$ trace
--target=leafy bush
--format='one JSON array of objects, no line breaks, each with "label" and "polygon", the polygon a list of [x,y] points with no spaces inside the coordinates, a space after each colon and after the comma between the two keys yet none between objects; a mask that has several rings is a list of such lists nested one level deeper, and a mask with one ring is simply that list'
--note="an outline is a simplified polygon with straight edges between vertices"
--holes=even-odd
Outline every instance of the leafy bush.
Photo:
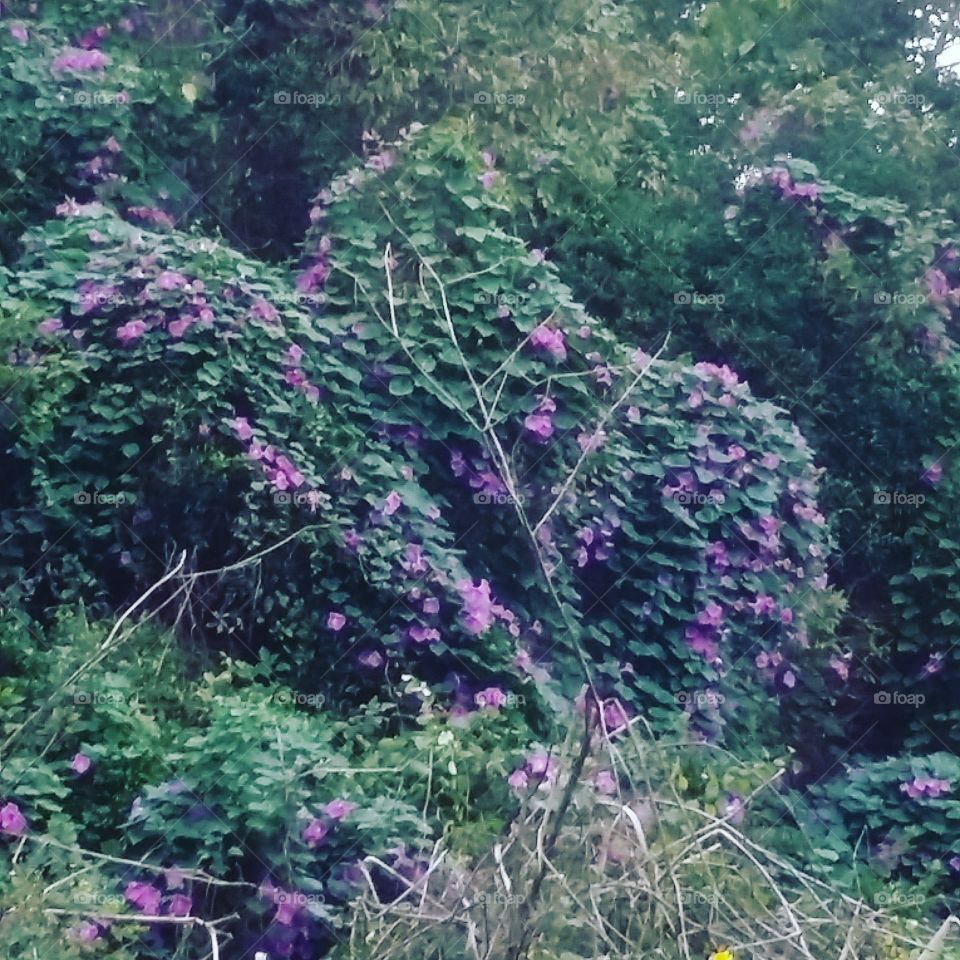
[{"label": "leafy bush", "polygon": [[955,848],[956,824],[960,816],[960,805],[955,796],[960,767],[954,754],[941,751],[935,754],[893,758],[879,761],[859,761],[845,765],[845,778],[812,788],[813,801],[811,823],[819,830],[827,829],[827,846],[846,851],[853,844],[861,857],[878,875],[902,879],[908,883],[914,906],[928,910],[938,892],[949,891],[955,896],[960,875],[960,856]]},{"label": "leafy bush", "polygon": [[[345,655],[354,663],[349,682],[335,681],[336,697],[364,697],[395,680],[392,663],[404,663],[470,708],[486,688],[520,687],[548,666],[571,697],[582,681],[582,656],[598,663],[598,694],[644,704],[667,723],[687,712],[704,735],[715,736],[728,713],[753,722],[735,695],[759,682],[775,700],[822,696],[806,622],[831,606],[822,570],[829,548],[809,452],[794,427],[724,367],[674,365],[619,344],[575,304],[550,267],[496,223],[505,201],[486,177],[484,159],[455,124],[371,155],[365,168],[336,182],[300,274],[295,291],[278,275],[208,241],[145,233],[97,207],[79,208],[29,241],[15,290],[33,293],[41,340],[20,347],[15,456],[31,467],[19,493],[25,508],[7,512],[5,521],[25,575],[44,550],[44,579],[66,598],[76,586],[53,573],[64,565],[91,571],[105,601],[152,582],[182,549],[190,554],[182,615],[235,650],[286,649],[315,687]],[[410,196],[413,180],[430,186],[427,203],[407,205],[396,223],[387,205],[393,195]],[[242,557],[269,541],[280,546],[256,564],[238,567]],[[384,291],[383,256],[390,249],[393,308]],[[531,559],[505,581],[503,555]]]},{"label": "leafy bush", "polygon": [[144,19],[126,3],[96,4],[96,18],[92,4],[59,4],[55,16],[6,21],[0,36],[3,64],[0,74],[4,167],[0,174],[3,207],[0,213],[0,257],[10,262],[18,251],[17,238],[32,224],[46,220],[66,195],[85,201],[108,198],[137,210],[153,208],[161,193],[180,200],[179,214],[187,211],[185,186],[165,162],[163,144],[185,135],[182,125],[193,109],[182,91],[183,73],[141,64],[131,34],[140,37],[147,28]]}]

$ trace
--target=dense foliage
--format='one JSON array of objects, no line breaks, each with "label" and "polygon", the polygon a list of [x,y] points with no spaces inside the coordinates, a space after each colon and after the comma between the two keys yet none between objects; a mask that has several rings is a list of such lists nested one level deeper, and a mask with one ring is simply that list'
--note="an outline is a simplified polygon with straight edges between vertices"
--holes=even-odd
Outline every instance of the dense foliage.
[{"label": "dense foliage", "polygon": [[[937,61],[956,39],[946,6],[854,8],[837,0],[734,0],[691,7],[563,0],[547,8],[517,2],[249,0],[141,4],[63,0],[0,13],[0,348],[0,861],[0,944],[10,956],[208,957],[377,957],[425,949],[517,960],[617,948],[623,956],[753,955],[771,927],[743,925],[744,891],[719,855],[700,878],[669,873],[718,823],[772,918],[784,885],[799,911],[835,883],[904,918],[848,923],[846,901],[816,935],[817,949],[894,957],[921,940],[916,923],[958,912],[956,632],[960,619],[957,434],[960,399],[955,75]],[[540,908],[549,888],[573,916],[614,863],[623,898],[565,927]],[[420,929],[428,899],[457,936]],[[795,916],[782,948],[810,958]],[[628,894],[633,863],[657,881]],[[569,881],[533,868],[556,854]],[[419,915],[390,912],[416,892]]]}]

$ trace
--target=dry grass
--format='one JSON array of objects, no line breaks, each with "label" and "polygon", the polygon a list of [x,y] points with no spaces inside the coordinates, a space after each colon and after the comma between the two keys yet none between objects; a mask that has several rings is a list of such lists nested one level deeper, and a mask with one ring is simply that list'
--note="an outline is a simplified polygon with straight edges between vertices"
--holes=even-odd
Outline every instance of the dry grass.
[{"label": "dry grass", "polygon": [[[898,960],[960,957],[951,920],[936,937],[934,927],[874,909],[761,846],[731,822],[685,800],[670,784],[671,749],[633,730],[614,739],[596,732],[570,741],[556,753],[563,773],[552,790],[533,789],[494,845],[471,864],[460,863],[446,844],[438,842],[418,878],[401,877],[390,865],[369,857],[365,864],[369,891],[356,905],[351,943],[340,955],[351,960],[646,960],[702,960],[723,944],[740,960]],[[598,769],[613,767],[625,787],[618,796],[601,796],[588,782]],[[757,787],[747,803],[776,791],[776,777]],[[388,903],[382,894],[386,878],[399,893]]]}]

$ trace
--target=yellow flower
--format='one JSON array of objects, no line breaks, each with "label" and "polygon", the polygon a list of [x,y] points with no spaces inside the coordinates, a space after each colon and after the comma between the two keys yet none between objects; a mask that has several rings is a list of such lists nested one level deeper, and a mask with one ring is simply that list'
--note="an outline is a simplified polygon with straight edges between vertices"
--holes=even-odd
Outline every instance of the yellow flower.
[{"label": "yellow flower", "polygon": [[709,959],[710,960],[734,960],[734,956],[732,952],[725,948],[721,948],[713,953]]}]

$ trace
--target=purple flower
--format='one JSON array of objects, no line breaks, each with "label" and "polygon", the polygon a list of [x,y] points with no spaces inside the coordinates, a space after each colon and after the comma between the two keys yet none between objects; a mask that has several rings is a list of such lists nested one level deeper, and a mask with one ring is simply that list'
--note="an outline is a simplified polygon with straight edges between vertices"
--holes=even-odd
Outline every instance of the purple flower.
[{"label": "purple flower", "polygon": [[192,900],[189,896],[177,893],[173,895],[168,902],[166,911],[169,916],[178,917],[185,917],[190,916],[192,908]]},{"label": "purple flower", "polygon": [[100,928],[97,924],[84,920],[70,931],[71,938],[77,941],[87,943],[93,942],[99,938],[101,932]]},{"label": "purple flower", "polygon": [[10,801],[0,808],[0,833],[4,833],[16,836],[22,835],[27,830],[27,822],[18,805]]},{"label": "purple flower", "polygon": [[593,367],[591,372],[597,385],[611,386],[613,381],[613,373],[610,367],[605,364],[598,364]]},{"label": "purple flower", "polygon": [[11,24],[9,28],[10,34],[17,43],[22,46],[26,45],[29,41],[29,33],[21,24]]},{"label": "purple flower", "polygon": [[723,607],[711,601],[706,605],[705,609],[697,615],[697,623],[701,625],[715,628],[721,625],[723,618]]},{"label": "purple flower", "polygon": [[534,348],[548,353],[556,360],[563,361],[567,356],[563,331],[551,327],[545,324],[541,324],[530,334],[529,341]]},{"label": "purple flower", "polygon": [[487,170],[477,177],[478,180],[485,189],[491,189],[496,179],[496,172],[491,170]]},{"label": "purple flower", "polygon": [[269,323],[275,323],[279,321],[279,314],[275,307],[262,297],[256,297],[250,309],[251,315],[256,319]]},{"label": "purple flower", "polygon": [[283,926],[292,926],[295,921],[298,910],[298,906],[289,894],[281,893],[276,897],[277,908],[273,921]]},{"label": "purple flower", "polygon": [[54,73],[61,73],[65,71],[74,72],[100,71],[110,62],[106,55],[96,49],[86,50],[69,48],[55,58],[51,66]]},{"label": "purple flower", "polygon": [[386,497],[382,511],[385,516],[390,516],[397,512],[403,502],[399,494],[395,491],[391,491]]},{"label": "purple flower", "polygon": [[779,616],[782,623],[789,626],[793,621],[793,611],[787,607],[780,608]]},{"label": "purple flower", "polygon": [[409,574],[423,574],[429,571],[429,566],[423,555],[423,549],[421,544],[415,543],[408,543],[405,548],[404,553],[404,557],[401,564],[405,572]]},{"label": "purple flower", "polygon": [[129,216],[157,226],[162,226],[170,228],[174,227],[174,221],[172,217],[164,211],[153,207],[137,206],[127,208],[127,215]]},{"label": "purple flower", "polygon": [[329,832],[329,827],[324,821],[315,818],[311,820],[307,826],[302,831],[301,836],[305,843],[311,848],[315,848],[325,839]]},{"label": "purple flower", "polygon": [[345,820],[356,808],[356,804],[343,799],[337,799],[329,803],[325,806],[324,811],[329,818],[336,820]]},{"label": "purple flower", "polygon": [[434,615],[438,613],[440,608],[439,600],[435,597],[427,597],[423,599],[422,607],[423,613],[429,615]]},{"label": "purple flower", "polygon": [[721,542],[711,542],[705,550],[705,555],[708,562],[712,564],[715,569],[720,570],[727,568],[730,563],[727,551],[725,545]]},{"label": "purple flower", "polygon": [[140,912],[152,916],[156,916],[160,914],[161,891],[150,883],[132,882],[125,887],[124,894],[127,901],[132,905],[139,908]]},{"label": "purple flower", "polygon": [[454,450],[451,454],[450,463],[451,471],[455,477],[459,477],[463,476],[467,469],[466,461],[461,451]]},{"label": "purple flower", "polygon": [[942,669],[943,665],[944,654],[940,652],[930,654],[927,661],[922,668],[922,672],[927,676],[931,676],[937,673]]},{"label": "purple flower", "polygon": [[415,625],[410,627],[408,632],[411,640],[417,643],[437,642],[441,639],[441,635],[437,629],[428,627],[421,625]]},{"label": "purple flower", "polygon": [[248,441],[253,437],[253,432],[246,417],[237,417],[233,420],[227,423],[234,431],[238,439],[244,442]]},{"label": "purple flower", "polygon": [[183,316],[173,321],[168,322],[168,331],[173,338],[181,338],[194,322],[193,318],[189,316]]},{"label": "purple flower", "polygon": [[770,537],[774,536],[778,532],[780,525],[780,521],[771,515],[767,515],[759,518],[758,525],[765,536]]},{"label": "purple flower", "polygon": [[127,345],[142,336],[146,329],[146,324],[140,320],[133,320],[123,325],[116,330],[116,335],[123,345]]},{"label": "purple flower", "polygon": [[525,419],[524,424],[525,429],[539,440],[544,441],[550,438],[554,432],[554,427],[552,419],[549,414],[538,412],[530,413]]},{"label": "purple flower", "polygon": [[71,761],[70,765],[70,769],[78,775],[83,775],[90,769],[92,762],[89,757],[82,753],[78,752]]},{"label": "purple flower", "polygon": [[513,790],[522,791],[528,787],[528,775],[526,770],[522,766],[512,772],[507,779],[507,783]]},{"label": "purple flower", "polygon": [[745,810],[742,798],[738,795],[733,793],[728,793],[726,799],[723,810],[723,817],[738,826],[743,823]]},{"label": "purple flower", "polygon": [[558,764],[543,750],[538,750],[527,756],[523,769],[529,778],[535,778],[540,784],[540,789],[548,790],[555,785],[559,772]]},{"label": "purple flower", "polygon": [[772,597],[765,594],[758,594],[755,600],[749,604],[755,615],[760,616],[768,615],[774,612],[776,605]]},{"label": "purple flower", "polygon": [[608,770],[601,770],[595,776],[593,780],[593,785],[598,792],[605,795],[612,795],[616,793],[618,789],[618,781],[614,774]]},{"label": "purple flower", "polygon": [[834,671],[840,679],[841,681],[846,682],[849,678],[849,664],[844,660],[836,657],[832,657],[829,662],[829,665]]},{"label": "purple flower", "polygon": [[497,711],[507,703],[507,696],[499,687],[491,686],[479,692],[475,696],[475,702],[478,707],[490,709]]},{"label": "purple flower", "polygon": [[463,580],[458,582],[456,586],[463,602],[462,614],[464,627],[471,633],[478,635],[484,633],[492,624],[494,620],[493,608],[489,582],[483,578],[476,586],[472,580]]},{"label": "purple flower", "polygon": [[939,268],[931,267],[926,271],[925,278],[929,292],[935,298],[941,300],[946,298],[950,291],[949,283],[944,273]]},{"label": "purple flower", "polygon": [[329,268],[327,262],[323,259],[318,259],[299,274],[296,280],[296,289],[302,293],[310,293],[322,288],[329,274]]},{"label": "purple flower", "polygon": [[755,663],[758,669],[765,669],[778,667],[782,661],[782,655],[777,652],[769,653],[765,651],[761,651],[755,658]]},{"label": "purple flower", "polygon": [[623,705],[615,698],[611,698],[603,704],[602,714],[603,724],[606,731],[609,734],[620,732],[628,726],[628,719],[626,711]]},{"label": "purple flower", "polygon": [[158,289],[165,291],[171,291],[183,288],[189,284],[187,280],[181,273],[174,271],[164,271],[155,279],[155,284]]},{"label": "purple flower", "polygon": [[347,621],[345,616],[341,612],[333,611],[328,614],[326,624],[327,628],[334,632],[339,632],[345,625]]},{"label": "purple flower", "polygon": [[951,789],[951,784],[946,780],[921,776],[916,776],[912,782],[901,783],[900,790],[905,793],[913,800],[924,796],[932,798],[939,797],[941,793],[948,793]]},{"label": "purple flower", "polygon": [[922,480],[931,486],[935,486],[939,484],[943,476],[943,469],[942,464],[938,461],[934,461],[925,468],[921,475]]},{"label": "purple flower", "polygon": [[685,635],[685,640],[691,651],[708,661],[712,661],[716,659],[719,653],[719,648],[712,630],[699,626],[691,625],[686,628]]},{"label": "purple flower", "polygon": [[366,160],[366,166],[373,171],[380,173],[384,172],[392,167],[395,163],[395,153],[391,150],[386,150],[381,153],[372,155]]},{"label": "purple flower", "polygon": [[58,317],[52,317],[46,319],[38,324],[37,333],[41,335],[51,335],[56,333],[63,329],[63,323]]},{"label": "purple flower", "polygon": [[369,669],[377,669],[384,665],[384,659],[381,653],[374,650],[360,652],[358,656],[358,661],[360,665]]},{"label": "purple flower", "polygon": [[579,447],[584,454],[594,453],[599,450],[606,438],[606,432],[601,428],[592,433],[584,431],[578,434],[576,439]]},{"label": "purple flower", "polygon": [[98,47],[105,38],[109,35],[110,27],[102,24],[85,32],[78,40],[77,46],[83,49],[88,50]]}]

